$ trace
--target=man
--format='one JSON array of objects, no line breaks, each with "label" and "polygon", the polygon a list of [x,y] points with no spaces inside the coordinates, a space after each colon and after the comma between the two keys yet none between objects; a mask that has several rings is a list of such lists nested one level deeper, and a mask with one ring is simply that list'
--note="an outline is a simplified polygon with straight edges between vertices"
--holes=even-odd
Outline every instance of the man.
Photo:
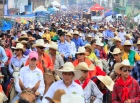
[{"label": "man", "polygon": [[106,39],[109,40],[109,39],[114,37],[113,29],[113,25],[110,25],[108,30],[106,32]]},{"label": "man", "polygon": [[39,32],[40,31],[37,27],[35,30],[35,34],[33,34],[33,36],[37,41],[37,39],[41,39],[41,35],[40,37]]},{"label": "man", "polygon": [[119,74],[120,74],[120,79],[119,77],[115,84],[113,89],[112,96],[112,103],[140,103],[140,90],[138,82],[130,76],[130,73],[132,69],[132,67],[129,62],[129,61],[125,59],[126,60],[124,60],[120,63],[116,63],[114,67],[115,72]]},{"label": "man", "polygon": [[79,32],[77,31],[76,30],[73,34],[73,39],[71,40],[75,43],[77,51],[80,46],[84,46],[84,42],[83,41],[79,36]]},{"label": "man", "polygon": [[135,62],[140,60],[140,57],[136,51],[131,50],[131,47],[132,45],[129,40],[127,40],[124,42],[123,49],[124,47],[124,52],[122,56],[122,60],[127,59],[129,60],[130,64],[130,65],[134,65]]},{"label": "man", "polygon": [[[25,88],[25,90],[29,90],[33,88],[38,82],[40,82],[39,85],[39,86],[36,91],[34,91],[36,96],[38,96],[43,95],[45,87],[45,84],[44,83],[42,71],[38,68],[36,67],[38,58],[38,56],[37,52],[33,51],[31,53],[30,51],[29,58],[29,65],[22,68],[20,71],[19,78],[18,76],[19,80],[16,82],[15,87],[16,91],[19,93],[14,99],[12,102],[13,103],[20,98],[20,93],[22,93],[22,88],[20,86],[22,85],[20,85],[22,81],[23,86],[25,86],[24,90]],[[41,101],[38,97],[36,101],[37,103],[41,103]]]},{"label": "man", "polygon": [[93,49],[93,51],[99,59],[100,55],[98,48],[97,50],[96,48],[96,40],[92,40],[91,43],[90,43]]},{"label": "man", "polygon": [[119,31],[118,35],[121,39],[123,43],[125,40],[124,34],[125,36],[126,34],[126,33],[123,26],[121,27],[120,28],[120,33]]},{"label": "man", "polygon": [[58,43],[58,50],[64,60],[64,61],[68,61],[68,57],[70,56],[70,49],[69,45],[65,40],[65,35],[62,31],[61,35],[60,33],[59,36],[60,41]]},{"label": "man", "polygon": [[102,103],[103,97],[103,95],[98,88],[94,82],[88,78],[87,79],[88,75],[88,71],[96,69],[95,68],[95,66],[91,64],[88,68],[88,66],[87,63],[83,62],[82,62],[78,64],[79,65],[74,68],[77,70],[81,70],[82,71],[82,75],[80,79],[79,80],[75,80],[75,82],[82,86],[84,93],[84,95],[85,103],[90,103],[90,97],[95,96],[96,97],[94,101],[91,103]]},{"label": "man", "polygon": [[[77,94],[83,97],[83,92],[82,87],[73,81],[74,80],[79,79],[81,77],[82,73],[82,72],[78,70],[74,70],[74,65],[70,62],[66,62],[61,70],[55,70],[56,74],[62,78],[62,80],[55,82],[52,84],[47,92],[44,96],[42,102],[43,103],[49,103],[48,99],[47,101],[45,97],[47,97],[52,98],[54,95],[55,91],[57,91],[59,89],[63,90],[67,93],[65,94]],[[86,103],[84,101],[84,97],[83,99],[82,97],[83,101],[82,103]]]},{"label": "man", "polygon": [[[53,70],[54,68],[53,63],[49,55],[44,52],[44,50],[46,46],[44,44],[44,40],[43,39],[40,39],[36,40],[36,41],[35,45],[34,43],[32,47],[36,48],[37,52],[39,57],[37,62],[37,66],[42,72],[43,74],[44,72],[43,66],[42,63],[42,59],[44,61],[47,69]],[[25,65],[28,65],[28,63],[29,65],[28,60]]]}]

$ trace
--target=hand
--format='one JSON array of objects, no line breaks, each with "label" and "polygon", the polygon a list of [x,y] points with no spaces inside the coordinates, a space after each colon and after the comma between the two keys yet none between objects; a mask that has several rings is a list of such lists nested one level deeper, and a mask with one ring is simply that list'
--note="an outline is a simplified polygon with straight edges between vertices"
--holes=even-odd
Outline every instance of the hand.
[{"label": "hand", "polygon": [[40,93],[36,91],[35,94],[37,96],[41,95],[40,94]]}]

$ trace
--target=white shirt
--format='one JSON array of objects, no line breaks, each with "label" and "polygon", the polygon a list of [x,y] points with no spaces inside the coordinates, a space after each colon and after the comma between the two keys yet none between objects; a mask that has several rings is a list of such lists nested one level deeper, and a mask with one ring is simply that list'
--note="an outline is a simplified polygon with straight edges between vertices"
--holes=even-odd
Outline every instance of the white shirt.
[{"label": "white shirt", "polygon": [[123,43],[125,40],[124,34],[125,36],[126,34],[125,30],[124,32],[119,32],[118,35],[121,39]]},{"label": "white shirt", "polygon": [[[26,66],[22,68],[21,68],[19,77],[17,78],[21,78],[20,79],[25,87],[27,88],[30,87],[28,88],[33,88],[40,79],[40,84],[38,89],[36,90],[42,95],[43,95],[45,88],[45,87],[42,71],[38,68],[36,66],[35,70],[32,71],[29,67],[30,66]],[[19,80],[18,80],[15,85],[15,88],[18,93],[21,93],[22,91],[19,85]]]},{"label": "white shirt", "polygon": [[[49,101],[44,97],[48,97],[52,98],[54,95],[55,91],[59,89],[63,89],[66,93],[67,94],[77,94],[83,97],[83,90],[81,86],[73,81],[71,85],[67,88],[63,82],[63,80],[59,80],[61,81],[54,82],[50,87],[46,94],[45,94],[43,98],[42,103],[49,103]],[[83,99],[83,103],[84,103],[84,97]]]},{"label": "white shirt", "polygon": [[70,48],[70,56],[71,54],[74,58],[75,57],[76,51],[76,47],[74,42],[73,41],[69,41],[71,42],[68,42],[68,44]]}]

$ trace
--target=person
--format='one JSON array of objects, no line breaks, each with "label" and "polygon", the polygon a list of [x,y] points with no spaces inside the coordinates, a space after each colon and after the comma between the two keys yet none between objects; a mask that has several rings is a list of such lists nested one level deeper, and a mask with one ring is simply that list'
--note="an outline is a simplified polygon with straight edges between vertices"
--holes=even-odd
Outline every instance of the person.
[{"label": "person", "polygon": [[51,58],[54,65],[54,69],[61,69],[63,67],[64,63],[63,59],[59,53],[57,53],[58,49],[58,45],[57,44],[52,42],[50,45],[49,50],[49,54]]},{"label": "person", "polygon": [[[49,55],[44,52],[44,50],[46,46],[45,44],[44,46],[44,40],[43,39],[39,39],[35,41],[37,42],[31,46],[37,49],[37,51],[39,58],[37,62],[37,66],[42,72],[43,74],[44,72],[43,65],[42,64],[42,60],[43,60],[46,66],[46,68],[53,71],[54,69],[53,63]],[[26,64],[26,67],[29,63],[27,59],[25,66]]]},{"label": "person", "polygon": [[90,80],[93,80],[99,89],[103,94],[103,103],[112,103],[111,100],[111,92],[113,91],[114,81],[111,79],[112,78],[107,75],[99,75],[94,77]]},{"label": "person", "polygon": [[[22,68],[21,67],[20,73],[18,77],[18,80],[15,85],[15,89],[18,93],[18,94],[12,101],[12,103],[13,103],[20,98],[20,94],[22,93],[22,87],[20,87],[21,85],[20,81],[21,83],[22,81],[22,85],[26,87],[24,88],[25,90],[30,89],[32,89],[39,81],[39,85],[36,91],[33,91],[36,93],[33,93],[37,96],[39,96],[43,95],[45,88],[45,86],[42,72],[39,68],[38,69],[36,65],[37,63],[38,57],[38,53],[34,51],[32,51],[31,53],[30,51],[29,58],[29,65]],[[37,97],[36,101],[37,103],[41,103],[41,101],[39,97]]]},{"label": "person", "polygon": [[23,44],[24,48],[24,52],[23,50],[25,56],[28,56],[29,52],[30,54],[30,49],[27,48],[29,48],[28,44],[29,45],[27,41],[23,40],[19,43]]},{"label": "person", "polygon": [[123,43],[125,40],[125,36],[123,36],[127,34],[126,33],[123,26],[120,27],[120,32],[118,33],[118,37],[120,37]]},{"label": "person", "polygon": [[137,41],[137,42],[135,51],[139,54],[137,55],[140,55],[140,40]]},{"label": "person", "polygon": [[105,39],[109,40],[109,39],[114,37],[113,29],[113,25],[109,25],[109,28],[106,32],[106,36],[104,37],[108,37]]},{"label": "person", "polygon": [[114,69],[116,73],[120,74],[120,76],[117,80],[114,86],[112,94],[112,103],[139,103],[140,101],[140,90],[138,82],[130,76],[130,73],[133,67],[130,63],[129,60],[125,59],[120,63],[116,63],[114,66]]},{"label": "person", "polygon": [[79,36],[79,32],[77,31],[76,30],[73,34],[73,39],[71,40],[75,43],[77,51],[80,46],[84,46],[84,42],[83,41]]},{"label": "person", "polygon": [[37,27],[35,30],[35,34],[33,34],[33,36],[37,41],[37,39],[41,39],[41,35],[40,37],[39,32],[40,31]]},{"label": "person", "polygon": [[70,48],[70,52],[69,59],[71,59],[73,62],[75,59],[76,47],[74,42],[72,40],[71,42],[72,36],[70,33],[67,33],[66,36],[66,40],[68,43]]},{"label": "person", "polygon": [[96,48],[96,40],[92,40],[90,44],[92,46],[93,50],[93,51],[96,55],[97,58],[101,57],[100,56],[99,50],[97,49]]},{"label": "person", "polygon": [[86,57],[92,61],[98,60],[98,59],[94,52],[93,51],[92,46],[90,44],[86,44],[88,45],[85,45],[86,53],[87,51],[87,56]]},{"label": "person", "polygon": [[84,41],[84,45],[89,44],[90,44],[91,40],[92,42],[92,37],[89,33],[86,37],[86,40]]},{"label": "person", "polygon": [[84,95],[85,103],[91,103],[90,100],[93,95],[95,98],[92,103],[101,103],[103,99],[103,95],[98,88],[94,82],[88,78],[87,79],[88,73],[88,71],[96,69],[94,68],[96,67],[92,64],[88,67],[87,63],[83,62],[79,63],[75,68],[75,70],[81,70],[82,71],[82,75],[80,79],[79,80],[75,80],[75,82],[82,86],[84,93]]},{"label": "person", "polygon": [[45,97],[47,97],[52,98],[54,95],[55,91],[57,91],[59,89],[63,89],[66,93],[67,94],[77,94],[81,96],[82,97],[82,101],[84,102],[83,93],[82,87],[76,83],[75,84],[74,80],[78,79],[82,76],[82,72],[80,70],[76,70],[74,69],[74,65],[70,62],[66,62],[63,67],[63,68],[59,70],[55,70],[56,74],[60,77],[62,78],[62,80],[55,82],[52,84],[47,92],[44,96],[42,102],[43,103],[49,103],[48,99],[47,101]]},{"label": "person", "polygon": [[124,43],[124,45],[122,45],[124,49],[124,52],[122,56],[122,60],[127,59],[129,60],[130,64],[130,65],[134,65],[135,62],[140,60],[140,57],[136,51],[130,49],[132,45],[129,40],[126,40]]},{"label": "person", "polygon": [[42,38],[46,38],[49,42],[51,41],[51,37],[49,33],[49,28],[45,28],[44,31],[44,35],[43,33]]}]

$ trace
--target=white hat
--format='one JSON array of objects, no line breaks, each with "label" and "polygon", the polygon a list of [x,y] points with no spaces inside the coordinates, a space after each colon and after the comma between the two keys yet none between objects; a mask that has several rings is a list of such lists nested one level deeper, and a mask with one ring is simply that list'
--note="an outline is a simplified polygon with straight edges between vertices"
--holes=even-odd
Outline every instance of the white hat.
[{"label": "white hat", "polygon": [[85,29],[90,29],[87,27],[85,27]]},{"label": "white hat", "polygon": [[48,47],[57,51],[58,49],[58,45],[56,43],[52,42],[50,43],[50,47]]},{"label": "white hat", "polygon": [[42,25],[38,28],[43,29],[44,27]]},{"label": "white hat", "polygon": [[93,49],[91,45],[90,44],[86,44],[85,47],[85,48],[89,48],[92,52],[93,50]]},{"label": "white hat", "polygon": [[106,75],[107,76],[97,76],[98,79],[111,91],[113,91],[114,83],[114,81],[110,78],[112,77],[110,77]]},{"label": "white hat", "polygon": [[37,42],[31,46],[34,47],[38,47],[36,46],[46,47],[45,43],[44,45],[44,40],[43,39],[39,39],[35,41]]},{"label": "white hat", "polygon": [[13,49],[22,49],[23,51],[24,47],[23,44],[19,43],[17,43],[15,48]]},{"label": "white hat", "polygon": [[121,38],[120,38],[117,36],[116,35],[113,39],[113,41],[120,41],[121,43]]},{"label": "white hat", "polygon": [[92,38],[92,36],[88,34],[87,37],[88,38]]},{"label": "white hat", "polygon": [[97,33],[101,39],[103,36],[103,34],[101,33]]},{"label": "white hat", "polygon": [[116,48],[113,50],[114,51],[109,53],[114,54],[118,54],[122,52],[122,50],[121,52],[119,48]]},{"label": "white hat", "polygon": [[127,34],[123,36],[126,37],[130,39],[132,39],[132,38],[131,34]]},{"label": "white hat", "polygon": [[61,103],[83,103],[84,98],[81,96],[77,94],[66,94],[62,95],[61,99]]},{"label": "white hat", "polygon": [[94,31],[98,31],[97,28],[94,28]]},{"label": "white hat", "polygon": [[128,45],[134,45],[132,44],[131,44],[130,40],[126,40],[123,45],[123,46]]},{"label": "white hat", "polygon": [[116,63],[114,66],[114,71],[119,74],[120,74],[121,70],[120,69],[121,67],[126,66],[130,67],[132,69],[133,66],[131,66],[129,60],[126,59],[124,60],[120,63]]},{"label": "white hat", "polygon": [[27,34],[24,30],[23,32],[22,30],[21,35],[23,35]]},{"label": "white hat", "polygon": [[100,46],[104,46],[104,44],[100,41],[96,41],[96,45]]},{"label": "white hat", "polygon": [[71,33],[67,33],[66,36],[70,36],[72,39],[73,35],[72,37]]},{"label": "white hat", "polygon": [[120,29],[124,29],[123,25],[122,27],[121,25]]},{"label": "white hat", "polygon": [[76,70],[74,69],[74,65],[70,62],[66,62],[63,67],[62,69],[58,70],[56,69],[55,71],[58,76],[62,78],[63,78],[62,73],[63,72],[73,72],[75,74],[73,80],[77,80],[78,79],[82,76],[82,72],[80,70]]},{"label": "white hat", "polygon": [[104,26],[105,29],[107,29],[107,26]]},{"label": "white hat", "polygon": [[85,53],[86,51],[84,47],[79,47],[77,52],[76,53],[76,54]]},{"label": "white hat", "polygon": [[95,66],[92,64],[88,67],[87,63],[85,62],[81,62],[74,68],[77,70],[86,70],[91,71],[95,70]]},{"label": "white hat", "polygon": [[49,28],[47,27],[45,28],[43,29],[45,30],[49,30]]},{"label": "white hat", "polygon": [[79,32],[78,31],[74,31],[73,34],[75,34],[79,35]]}]

